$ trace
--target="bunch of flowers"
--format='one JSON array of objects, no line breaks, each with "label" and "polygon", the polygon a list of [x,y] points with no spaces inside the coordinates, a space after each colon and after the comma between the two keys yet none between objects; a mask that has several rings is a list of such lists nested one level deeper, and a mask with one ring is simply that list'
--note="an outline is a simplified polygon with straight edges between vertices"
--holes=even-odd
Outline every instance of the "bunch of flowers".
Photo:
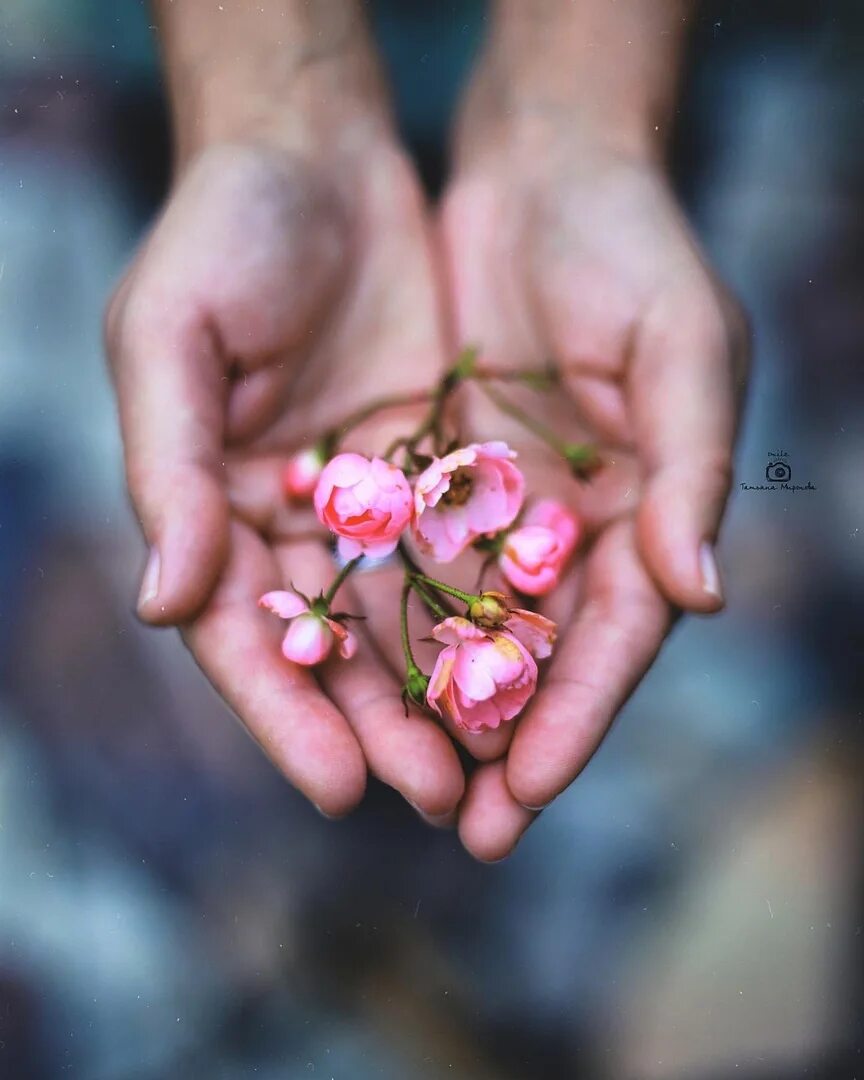
[{"label": "bunch of flowers", "polygon": [[[396,554],[404,567],[401,607],[402,643],[406,667],[403,697],[472,733],[496,728],[521,713],[537,688],[538,662],[550,656],[556,637],[556,625],[544,616],[516,603],[500,591],[467,592],[421,571],[417,560],[422,557],[447,565],[472,547],[485,555],[480,581],[493,562],[508,585],[525,598],[543,597],[556,587],[580,539],[580,523],[571,509],[551,498],[526,503],[525,478],[516,463],[517,455],[504,441],[447,443],[443,432],[447,400],[462,383],[473,379],[502,410],[530,428],[563,456],[577,476],[584,478],[599,464],[590,445],[566,443],[499,392],[496,382],[516,378],[540,388],[554,385],[554,375],[527,373],[496,374],[480,369],[474,349],[465,351],[430,393],[382,399],[350,416],[312,448],[298,452],[286,466],[283,488],[290,499],[312,498],[318,518],[334,537],[343,566],[328,590],[312,600],[295,588],[262,595],[260,605],[289,623],[281,646],[287,659],[302,665],[318,665],[336,648],[348,660],[357,649],[357,639],[346,625],[353,616],[333,610],[333,600],[343,582],[362,560],[383,559]],[[430,402],[428,413],[411,436],[397,440],[378,458],[337,450],[345,433],[380,410],[426,399]],[[422,671],[415,658],[408,623],[408,601],[413,591],[437,621],[431,639],[443,646],[429,675]]]}]

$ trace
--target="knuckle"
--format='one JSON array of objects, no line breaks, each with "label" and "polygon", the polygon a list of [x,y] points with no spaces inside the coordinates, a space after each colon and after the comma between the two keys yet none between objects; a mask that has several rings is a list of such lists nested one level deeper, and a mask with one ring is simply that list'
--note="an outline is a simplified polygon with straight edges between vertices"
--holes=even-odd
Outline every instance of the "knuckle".
[{"label": "knuckle", "polygon": [[102,323],[102,334],[104,346],[110,363],[117,359],[120,327],[122,322],[125,296],[125,279],[119,282],[109,297],[104,308]]},{"label": "knuckle", "polygon": [[734,477],[734,468],[731,455],[731,448],[719,448],[694,450],[683,460],[666,466],[658,476],[656,485],[647,503],[652,518],[664,516],[667,500],[681,490],[688,492],[691,498],[700,498],[707,495],[725,498],[731,490]]},{"label": "knuckle", "polygon": [[692,325],[695,333],[704,341],[712,352],[719,352],[729,348],[729,328],[722,304],[719,299],[713,292],[704,293],[692,303],[691,314]]},{"label": "knuckle", "polygon": [[140,510],[146,498],[146,493],[150,490],[153,474],[153,468],[147,461],[145,456],[139,453],[132,453],[126,455],[125,470],[127,488],[134,504]]},{"label": "knuckle", "polygon": [[700,483],[714,491],[717,491],[725,495],[731,490],[734,474],[734,470],[731,453],[725,450],[709,451],[703,455],[694,463],[700,479]]},{"label": "knuckle", "polygon": [[152,325],[153,314],[152,305],[145,297],[143,301],[138,291],[129,288],[127,283],[121,283],[109,301],[105,311],[104,324],[105,341],[110,361],[116,366],[121,363],[130,353],[148,324]]},{"label": "knuckle", "polygon": [[738,297],[726,287],[722,285],[719,300],[719,311],[725,330],[725,345],[731,359],[733,372],[739,382],[745,382],[749,369],[753,333],[751,321],[748,312]]}]

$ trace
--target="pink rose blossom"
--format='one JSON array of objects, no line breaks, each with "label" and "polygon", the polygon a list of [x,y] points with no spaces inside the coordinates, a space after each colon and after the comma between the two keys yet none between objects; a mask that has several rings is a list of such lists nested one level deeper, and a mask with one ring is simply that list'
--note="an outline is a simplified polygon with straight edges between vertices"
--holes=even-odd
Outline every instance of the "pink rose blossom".
[{"label": "pink rose blossom", "polygon": [[308,499],[312,496],[324,466],[324,460],[318,448],[312,447],[297,452],[289,460],[284,469],[282,479],[283,489],[287,497],[291,499],[303,500]]},{"label": "pink rose blossom", "polygon": [[442,717],[450,719],[456,726],[473,733],[496,728],[518,715],[536,690],[538,670],[534,659],[519,639],[504,631],[484,630],[462,617],[450,617],[434,628],[432,635],[446,646],[437,657],[427,691],[427,705]]},{"label": "pink rose blossom", "polygon": [[576,546],[580,530],[578,519],[569,509],[559,502],[550,499],[538,502],[525,516],[523,523],[506,536],[498,562],[500,570],[511,584],[525,594],[533,596],[545,595],[557,585],[567,562]]},{"label": "pink rose blossom", "polygon": [[282,644],[282,651],[286,658],[300,665],[313,666],[325,660],[336,642],[340,656],[347,659],[355,654],[357,646],[356,637],[341,623],[324,615],[313,613],[306,601],[294,592],[276,590],[264,594],[258,601],[260,606],[289,622]]},{"label": "pink rose blossom", "polygon": [[339,537],[339,552],[343,559],[351,559],[362,553],[374,559],[384,557],[393,552],[402,533],[410,521],[412,510],[412,494],[407,480],[399,468],[379,458],[369,459],[355,453],[342,453],[331,459],[323,469],[315,490],[314,503],[319,519],[328,529]]},{"label": "pink rose blossom", "polygon": [[418,478],[415,487],[414,535],[419,547],[439,562],[451,562],[475,540],[482,536],[491,535],[511,525],[521,509],[525,479],[511,460],[517,456],[504,442],[473,443],[434,460]]},{"label": "pink rose blossom", "polygon": [[551,655],[552,649],[557,637],[557,627],[554,621],[538,613],[524,609],[511,609],[503,627],[518,639],[531,655],[537,659],[544,659]]}]

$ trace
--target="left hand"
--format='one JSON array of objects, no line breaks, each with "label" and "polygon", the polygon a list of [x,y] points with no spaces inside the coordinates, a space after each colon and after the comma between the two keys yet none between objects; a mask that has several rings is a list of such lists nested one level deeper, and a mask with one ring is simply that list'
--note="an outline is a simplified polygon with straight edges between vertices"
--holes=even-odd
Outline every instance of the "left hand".
[{"label": "left hand", "polygon": [[[659,166],[650,156],[629,152],[596,134],[580,134],[570,115],[495,113],[493,95],[483,93],[481,73],[459,129],[455,174],[444,200],[440,222],[458,341],[478,344],[491,367],[522,368],[555,362],[570,400],[551,399],[541,407],[580,418],[581,426],[560,433],[599,442],[607,468],[590,485],[574,486],[543,446],[523,440],[523,460],[581,512],[593,537],[584,559],[548,609],[561,622],[559,643],[540,692],[516,728],[506,761],[482,765],[472,778],[462,809],[459,832],[468,850],[491,861],[506,856],[540,809],[569,785],[594,753],[617,713],[651,663],[672,625],[673,607],[709,614],[723,605],[722,585],[713,550],[731,481],[731,458],[747,366],[748,334],[741,311],[707,265]],[[502,437],[505,427],[478,397],[469,414],[474,435]]]}]

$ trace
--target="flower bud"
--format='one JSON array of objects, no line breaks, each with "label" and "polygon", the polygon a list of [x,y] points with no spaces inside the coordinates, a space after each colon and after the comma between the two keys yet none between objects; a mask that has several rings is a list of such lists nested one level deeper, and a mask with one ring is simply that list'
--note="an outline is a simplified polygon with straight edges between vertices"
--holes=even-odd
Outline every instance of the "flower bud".
[{"label": "flower bud", "polygon": [[539,502],[528,511],[521,525],[507,535],[498,558],[499,568],[508,582],[523,593],[532,596],[546,595],[556,587],[576,546],[581,530],[579,519],[568,507],[551,498]]},{"label": "flower bud", "polygon": [[283,655],[294,663],[305,666],[314,666],[326,659],[334,644],[343,658],[350,659],[356,651],[357,639],[338,619],[329,617],[327,605],[320,599],[310,603],[304,596],[294,591],[275,590],[264,594],[259,601],[259,605],[289,623],[282,644]]},{"label": "flower bud", "polygon": [[573,474],[577,479],[588,480],[600,467],[602,463],[600,456],[595,448],[588,444],[568,444],[564,449],[564,456],[568,463]]},{"label": "flower bud", "polygon": [[413,667],[408,669],[403,694],[417,705],[424,706],[426,702],[426,696],[430,678],[417,667]]},{"label": "flower bud", "polygon": [[474,623],[489,628],[501,627],[506,621],[510,614],[505,595],[499,592],[487,591],[480,594],[469,607],[469,617]]},{"label": "flower bud", "polygon": [[325,457],[319,446],[313,446],[297,452],[290,458],[285,467],[282,478],[283,489],[288,499],[304,500],[311,499],[325,463]]}]

